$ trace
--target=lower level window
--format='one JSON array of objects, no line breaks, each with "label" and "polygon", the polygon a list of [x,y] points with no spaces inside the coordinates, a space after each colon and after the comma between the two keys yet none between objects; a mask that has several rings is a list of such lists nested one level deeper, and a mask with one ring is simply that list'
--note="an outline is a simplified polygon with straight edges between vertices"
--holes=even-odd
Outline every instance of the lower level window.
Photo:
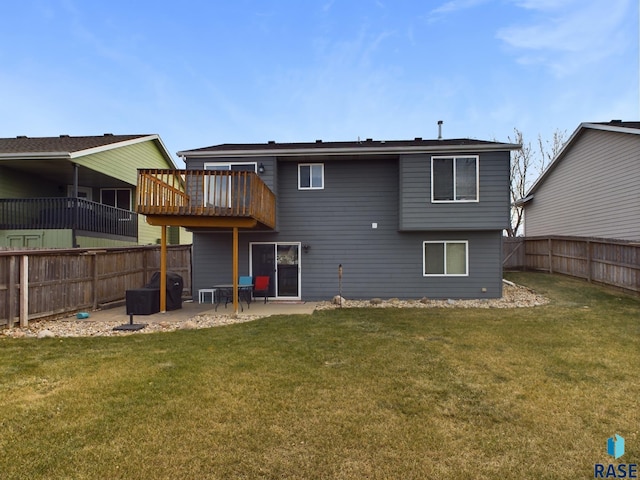
[{"label": "lower level window", "polygon": [[423,276],[464,276],[468,275],[468,241],[425,241],[423,244]]}]

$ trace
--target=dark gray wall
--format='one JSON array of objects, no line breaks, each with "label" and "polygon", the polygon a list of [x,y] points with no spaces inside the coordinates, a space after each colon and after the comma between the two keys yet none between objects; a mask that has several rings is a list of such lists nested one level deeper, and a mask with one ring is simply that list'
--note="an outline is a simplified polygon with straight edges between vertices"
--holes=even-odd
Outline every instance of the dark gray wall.
[{"label": "dark gray wall", "polygon": [[466,230],[505,229],[509,223],[509,190],[510,156],[509,152],[492,152],[479,154],[479,202],[431,203],[431,155],[404,155],[400,157],[399,165],[400,177],[400,211],[399,230],[431,230],[435,229]]},{"label": "dark gray wall", "polygon": [[[342,292],[345,298],[422,298],[493,298],[501,296],[501,230],[468,232],[458,231],[402,232],[398,230],[399,178],[397,161],[379,160],[325,160],[325,189],[303,191],[297,190],[297,161],[280,161],[278,168],[278,217],[279,231],[266,233],[240,232],[240,275],[249,273],[249,242],[256,241],[300,242],[311,246],[308,253],[301,252],[302,296],[304,300],[326,300],[338,293],[338,265],[343,264]],[[229,283],[231,279],[231,232],[194,233],[194,289],[205,288],[218,283]],[[424,277],[422,248],[425,240],[469,240],[469,277]],[[375,221],[377,228],[371,228]]]}]

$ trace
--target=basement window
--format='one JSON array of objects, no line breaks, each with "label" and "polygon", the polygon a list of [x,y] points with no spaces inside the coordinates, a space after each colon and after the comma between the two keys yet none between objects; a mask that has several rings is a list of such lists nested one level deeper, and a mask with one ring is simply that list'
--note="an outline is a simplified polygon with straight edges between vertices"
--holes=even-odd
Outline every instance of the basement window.
[{"label": "basement window", "polygon": [[423,276],[468,276],[468,241],[425,241],[423,244]]}]

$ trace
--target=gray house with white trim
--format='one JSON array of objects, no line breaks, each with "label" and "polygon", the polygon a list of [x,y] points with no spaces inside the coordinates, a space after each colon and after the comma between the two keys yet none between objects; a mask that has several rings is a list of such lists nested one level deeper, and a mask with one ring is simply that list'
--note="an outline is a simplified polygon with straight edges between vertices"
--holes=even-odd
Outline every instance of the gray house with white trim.
[{"label": "gray house with white trim", "polygon": [[607,238],[626,240],[640,240],[640,122],[613,121],[601,123],[581,123],[560,152],[522,200],[525,211],[525,236],[543,236],[554,235]]},{"label": "gray house with white trim", "polygon": [[[424,140],[417,138],[409,141],[379,141],[290,143],[226,144],[178,152],[193,177],[197,171],[250,171],[255,181],[264,182],[275,196],[275,227],[256,226],[238,230],[238,255],[239,275],[267,275],[271,278],[269,297],[278,300],[327,300],[341,291],[345,298],[499,298],[502,294],[502,235],[509,222],[509,179],[510,151],[521,147],[513,144],[467,139]],[[193,231],[193,291],[232,282],[232,234],[229,228],[195,227]],[[230,196],[234,186],[229,178],[224,184],[212,185],[212,180],[200,182],[206,204],[214,204],[221,199],[206,201],[207,189]],[[337,274],[342,266],[341,281]]]}]

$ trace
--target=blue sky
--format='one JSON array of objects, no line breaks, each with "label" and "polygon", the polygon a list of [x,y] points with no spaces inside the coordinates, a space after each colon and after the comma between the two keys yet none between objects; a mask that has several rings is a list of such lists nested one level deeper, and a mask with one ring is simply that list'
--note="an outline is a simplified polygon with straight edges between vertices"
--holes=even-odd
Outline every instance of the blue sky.
[{"label": "blue sky", "polygon": [[184,1],[110,0],[6,0],[0,7],[0,137],[39,136],[159,133],[170,153],[222,143],[283,142],[330,140],[437,138],[437,120],[444,120],[443,136],[507,141],[517,127],[527,139],[534,142],[539,134],[548,139],[557,128],[570,134],[582,121],[640,120],[638,0],[286,0]]}]

